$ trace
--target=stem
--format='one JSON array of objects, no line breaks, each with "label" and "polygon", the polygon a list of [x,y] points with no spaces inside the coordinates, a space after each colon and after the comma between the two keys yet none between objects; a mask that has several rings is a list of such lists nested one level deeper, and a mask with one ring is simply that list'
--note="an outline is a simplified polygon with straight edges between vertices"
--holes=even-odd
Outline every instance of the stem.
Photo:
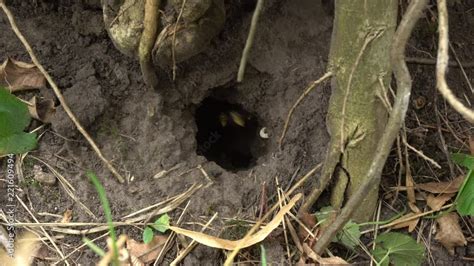
[{"label": "stem", "polygon": [[393,45],[391,51],[391,62],[394,74],[397,80],[397,96],[384,133],[380,140],[372,163],[368,171],[366,180],[348,201],[346,205],[332,224],[328,227],[315,245],[314,250],[317,254],[321,254],[337,233],[349,220],[354,212],[358,207],[373,186],[378,184],[380,180],[383,168],[390,151],[392,145],[400,129],[405,117],[408,107],[412,83],[410,74],[404,60],[404,56],[406,44],[417,21],[421,15],[421,12],[427,4],[427,0],[411,1],[411,2],[395,34]]}]

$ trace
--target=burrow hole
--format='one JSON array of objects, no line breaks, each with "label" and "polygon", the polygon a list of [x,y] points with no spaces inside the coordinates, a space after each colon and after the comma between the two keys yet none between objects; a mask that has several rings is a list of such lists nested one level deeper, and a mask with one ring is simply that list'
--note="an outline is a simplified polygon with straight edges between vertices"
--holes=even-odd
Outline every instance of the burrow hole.
[{"label": "burrow hole", "polygon": [[256,116],[247,111],[239,104],[231,103],[227,101],[213,96],[209,96],[203,100],[196,110],[195,115],[195,121],[198,129],[196,134],[197,146],[197,154],[205,157],[210,161],[214,161],[223,168],[227,170],[234,171],[245,170],[255,165],[257,158],[257,147],[259,124]]}]

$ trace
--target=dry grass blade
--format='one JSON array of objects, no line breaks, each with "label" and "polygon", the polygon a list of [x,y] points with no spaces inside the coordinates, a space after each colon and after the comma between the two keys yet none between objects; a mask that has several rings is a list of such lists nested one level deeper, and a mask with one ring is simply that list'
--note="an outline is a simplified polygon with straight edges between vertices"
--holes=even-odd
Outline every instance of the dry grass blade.
[{"label": "dry grass blade", "polygon": [[282,133],[279,139],[279,147],[280,151],[281,149],[282,144],[287,132],[289,123],[293,113],[302,100],[319,84],[323,82],[327,79],[333,75],[333,73],[331,72],[327,72],[320,78],[309,85],[298,99],[290,109],[286,118]]},{"label": "dry grass blade", "polygon": [[301,194],[297,194],[290,200],[288,204],[283,207],[275,216],[271,221],[260,230],[253,234],[248,237],[247,236],[242,239],[233,241],[219,238],[202,233],[180,228],[179,227],[171,226],[170,229],[178,234],[180,234],[191,238],[197,242],[210,247],[221,249],[237,251],[243,248],[249,247],[264,240],[270,233],[277,228],[282,221],[284,217],[291,209],[302,196]]},{"label": "dry grass blade", "polygon": [[[53,167],[49,164],[42,160],[34,156],[30,155],[29,156],[29,157],[34,159],[43,164],[48,168],[59,181],[68,196],[72,198],[86,213],[94,219],[98,219],[97,218],[93,212],[84,204],[83,204],[75,194],[76,190],[68,180]],[[22,156],[21,160],[22,162],[24,158]]]},{"label": "dry grass blade", "polygon": [[[194,240],[193,239],[186,248],[172,261],[170,265],[173,266],[178,265],[192,250],[197,244],[198,243]],[[212,222],[217,216],[218,213],[215,213],[211,218],[204,226],[201,230],[202,233]]]}]

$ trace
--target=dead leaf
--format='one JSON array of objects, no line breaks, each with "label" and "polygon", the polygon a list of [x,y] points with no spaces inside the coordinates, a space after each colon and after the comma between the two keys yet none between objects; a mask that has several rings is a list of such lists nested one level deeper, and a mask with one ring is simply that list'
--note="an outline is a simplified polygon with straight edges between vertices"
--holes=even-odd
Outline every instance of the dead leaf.
[{"label": "dead leaf", "polygon": [[416,185],[417,188],[423,190],[433,193],[456,193],[459,189],[464,180],[464,176],[458,176],[458,177],[448,182],[431,182],[419,184]]},{"label": "dead leaf", "polygon": [[12,92],[24,90],[35,89],[40,88],[45,86],[45,77],[38,69],[34,64],[19,61],[9,58],[8,57],[0,67],[0,85],[4,86],[10,89]]},{"label": "dead leaf", "polygon": [[435,239],[439,241],[448,251],[452,255],[454,255],[454,248],[457,246],[463,246],[467,244],[467,242],[462,232],[461,228],[459,224],[459,218],[456,212],[452,212],[436,219],[438,226],[437,235],[436,233]]},{"label": "dead leaf", "polygon": [[394,229],[398,229],[408,227],[408,231],[411,232],[415,229],[419,221],[419,218],[416,218],[408,220],[407,219],[416,215],[417,215],[417,213],[411,212],[397,219],[392,222],[394,225],[390,228]]},{"label": "dead leaf", "polygon": [[155,260],[158,256],[167,240],[168,236],[160,235],[155,235],[152,241],[147,244],[135,241],[134,239],[127,239],[127,249],[132,257],[130,258],[136,257],[140,261],[145,264],[147,264]]},{"label": "dead leaf", "polygon": [[[301,222],[310,230],[316,226],[317,222],[316,216],[309,213],[305,212],[300,216],[300,218]],[[303,226],[304,225],[299,224],[298,232],[298,236],[301,242],[307,241],[310,236],[310,235],[307,231]]]},{"label": "dead leaf", "polygon": [[199,232],[184,229],[177,227],[171,226],[168,228],[176,233],[191,238],[197,242],[210,247],[221,249],[229,250],[233,250],[239,247],[242,249],[251,246],[264,240],[273,230],[277,228],[283,219],[285,214],[287,214],[296,203],[302,196],[301,192],[292,198],[286,206],[285,204],[269,223],[256,232],[247,239],[245,243],[241,244],[242,239],[238,240],[230,240],[219,238],[212,236]]},{"label": "dead leaf", "polygon": [[454,193],[449,193],[445,194],[441,194],[438,196],[432,195],[434,194],[428,194],[427,199],[426,197],[427,204],[432,210],[437,211],[441,209],[447,201],[448,201],[456,194]]},{"label": "dead leaf", "polygon": [[64,212],[61,222],[62,223],[69,223],[72,219],[72,212],[73,214],[72,210],[68,209]]},{"label": "dead leaf", "polygon": [[54,185],[56,181],[56,177],[53,175],[49,173],[44,172],[41,167],[42,166],[36,165],[34,165],[33,168],[33,178],[42,184],[49,185]]},{"label": "dead leaf", "polygon": [[29,100],[30,105],[28,105],[28,109],[31,116],[36,119],[44,123],[50,123],[52,117],[56,110],[54,106],[54,101],[50,99],[39,99],[35,96],[34,95],[30,101]]},{"label": "dead leaf", "polygon": [[41,244],[37,236],[31,232],[27,231],[20,236],[16,239],[14,248],[13,253],[14,251],[13,257],[10,257],[10,254],[6,251],[0,247],[0,259],[1,265],[20,266],[31,265],[36,254],[40,248]]}]

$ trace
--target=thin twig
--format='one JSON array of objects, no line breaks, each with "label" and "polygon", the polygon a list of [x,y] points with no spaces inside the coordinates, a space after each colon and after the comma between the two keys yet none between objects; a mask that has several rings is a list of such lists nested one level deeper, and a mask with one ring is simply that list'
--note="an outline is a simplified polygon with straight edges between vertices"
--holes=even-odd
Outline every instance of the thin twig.
[{"label": "thin twig", "polygon": [[119,181],[120,183],[124,183],[124,179],[112,165],[104,156],[101,151],[92,138],[79,122],[79,121],[68,105],[60,90],[49,74],[44,68],[39,61],[30,45],[26,39],[20,31],[11,12],[5,4],[4,0],[0,0],[0,7],[2,8],[8,19],[12,29],[15,33],[26,49],[31,58],[33,62],[45,77],[49,84],[52,88],[54,92],[60,103],[69,117],[75,125],[79,131],[89,143],[98,156]]},{"label": "thin twig", "polygon": [[258,0],[257,4],[252,17],[250,28],[246,43],[243,51],[238,72],[237,82],[242,82],[244,77],[245,71],[246,66],[250,51],[251,48],[253,44],[257,26],[258,21],[261,11],[263,7],[264,0]]},{"label": "thin twig", "polygon": [[449,41],[448,32],[448,13],[446,5],[446,0],[438,0],[437,2],[439,17],[438,32],[439,30],[438,53],[436,69],[436,75],[437,87],[439,91],[442,95],[455,110],[462,115],[465,119],[471,123],[474,123],[474,111],[466,107],[453,93],[448,86],[445,77],[446,71],[448,64],[449,57],[448,52],[448,45]]},{"label": "thin twig", "polygon": [[279,145],[279,149],[281,150],[282,143],[286,135],[288,127],[291,117],[293,113],[296,108],[300,103],[316,86],[332,76],[333,73],[330,71],[326,73],[323,76],[317,80],[312,82],[301,95],[298,99],[290,109],[286,118],[283,130],[278,143]]},{"label": "thin twig", "polygon": [[367,178],[355,193],[350,198],[335,220],[324,232],[315,246],[314,250],[317,254],[321,254],[332,240],[336,234],[347,222],[366,196],[368,191],[374,187],[380,180],[383,168],[394,141],[397,136],[405,117],[408,108],[412,82],[410,74],[404,60],[405,48],[414,26],[421,15],[421,12],[427,4],[427,0],[421,0],[419,1],[411,1],[407,11],[401,21],[398,29],[395,34],[393,45],[391,51],[391,62],[394,74],[397,80],[397,93],[393,107],[384,133],[377,146],[374,158],[367,174]]},{"label": "thin twig", "polygon": [[[425,58],[413,57],[407,57],[405,61],[409,64],[431,65],[436,65],[437,63],[436,59]],[[453,62],[451,61],[447,63],[449,67],[457,67],[462,68],[460,67],[467,68],[474,68],[474,62]]]},{"label": "thin twig", "polygon": [[466,82],[470,89],[471,93],[474,93],[474,89],[464,69],[464,67],[461,63],[458,57],[456,52],[450,42],[449,41],[449,46],[453,54],[456,61],[459,65],[459,66],[464,78],[465,78]]}]

